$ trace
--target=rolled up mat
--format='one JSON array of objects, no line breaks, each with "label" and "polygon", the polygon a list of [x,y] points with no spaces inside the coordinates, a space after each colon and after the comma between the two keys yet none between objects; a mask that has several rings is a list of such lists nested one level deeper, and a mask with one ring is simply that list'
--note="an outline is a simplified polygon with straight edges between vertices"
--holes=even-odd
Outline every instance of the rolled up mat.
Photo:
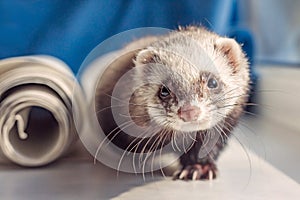
[{"label": "rolled up mat", "polygon": [[[77,136],[72,112],[80,112],[80,107],[84,106],[79,88],[71,70],[62,62],[52,57],[40,56],[29,56],[27,57],[18,57],[0,60],[0,146],[2,155],[2,159],[11,161],[20,165],[33,167],[48,164],[64,154],[75,141]],[[76,100],[77,105],[72,104],[72,98]],[[76,90],[76,94],[72,92]]]}]

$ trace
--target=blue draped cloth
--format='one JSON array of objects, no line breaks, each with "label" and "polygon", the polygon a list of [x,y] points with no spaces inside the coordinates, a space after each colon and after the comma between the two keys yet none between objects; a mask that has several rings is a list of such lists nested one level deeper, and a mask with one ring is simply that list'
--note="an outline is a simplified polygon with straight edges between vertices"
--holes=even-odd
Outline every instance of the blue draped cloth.
[{"label": "blue draped cloth", "polygon": [[208,1],[202,0],[197,1],[191,0],[150,0],[143,1],[139,0],[75,0],[71,1],[51,0],[40,1],[34,0],[23,1],[21,0],[5,0],[0,2],[0,58],[4,58],[24,55],[45,54],[55,56],[67,63],[76,74],[84,59],[93,48],[104,40],[113,35],[121,32],[127,30],[140,27],[161,27],[173,29],[179,25],[200,24],[220,34],[236,38],[239,42],[244,44],[243,47],[251,61],[253,54],[253,46],[252,37],[249,31],[239,27],[239,17],[237,1],[233,0],[212,0]]}]

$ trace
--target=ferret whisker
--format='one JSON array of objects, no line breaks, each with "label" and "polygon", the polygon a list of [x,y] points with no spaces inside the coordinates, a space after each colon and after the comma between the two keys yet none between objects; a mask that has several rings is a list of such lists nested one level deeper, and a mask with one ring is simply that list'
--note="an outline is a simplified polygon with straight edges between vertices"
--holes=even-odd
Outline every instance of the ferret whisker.
[{"label": "ferret whisker", "polygon": [[[161,150],[163,149],[162,147],[164,144],[168,136],[168,132],[165,130],[163,134],[159,137],[162,138],[156,143],[159,144],[160,144],[160,159],[161,157]],[[153,178],[154,167],[155,157],[157,150],[159,147],[159,145],[156,145],[156,147],[152,156],[151,167],[151,172]],[[161,161],[160,163],[160,170],[161,168]]]},{"label": "ferret whisker", "polygon": [[174,152],[176,151],[174,145],[174,140],[175,136],[174,135],[174,131],[172,131],[171,144],[172,148]]},{"label": "ferret whisker", "polygon": [[225,98],[225,94],[224,96],[223,94],[222,97],[224,97],[224,98],[218,98],[218,99],[211,102],[209,103],[212,104],[216,104],[220,102],[225,102],[232,99],[239,99],[240,97],[244,97],[248,98],[250,96],[247,94],[242,94],[240,95],[232,96]]},{"label": "ferret whisker", "polygon": [[[207,134],[205,138],[204,136],[204,141],[201,142],[203,142],[202,145],[204,147],[208,144],[209,140],[207,139],[212,137],[211,136],[212,132],[211,134],[212,129],[211,129],[207,131]],[[207,153],[209,153],[208,151]]]},{"label": "ferret whisker", "polygon": [[[137,118],[149,117],[150,116],[146,114],[144,115],[134,115],[128,114],[130,115],[122,114],[120,113],[119,115],[123,117],[136,118]],[[159,115],[157,114],[150,117],[169,117],[171,116],[167,114],[163,114]]]},{"label": "ferret whisker", "polygon": [[[248,95],[236,95],[238,96],[233,96],[225,98],[226,97],[217,100],[213,100],[215,101],[208,103],[211,105],[217,104],[221,102],[221,103],[225,103],[229,101],[227,100],[238,99],[242,97],[248,98]],[[244,105],[248,103],[244,102],[242,104]],[[251,104],[249,101],[248,104]],[[254,104],[253,102],[252,104]]]},{"label": "ferret whisker", "polygon": [[[242,147],[244,151],[247,155],[248,159],[249,158],[248,151],[247,153],[247,148],[245,146],[235,134],[232,134],[232,135],[238,142]],[[236,127],[233,127],[230,123],[226,122],[224,123],[229,127],[231,128],[229,129],[233,129]],[[229,130],[225,125],[225,127],[227,131],[232,131],[230,130]],[[225,134],[224,130],[222,130],[224,134]],[[249,160],[250,162],[250,159]]]},{"label": "ferret whisker", "polygon": [[157,106],[153,106],[141,104],[133,103],[128,103],[128,102],[122,105],[119,106],[127,106],[131,105],[139,107],[139,106],[144,108],[144,107],[156,109],[161,110],[165,110],[162,108]]},{"label": "ferret whisker", "polygon": [[146,163],[148,159],[153,153],[152,149],[155,145],[158,146],[157,139],[161,138],[160,137],[156,137],[155,140],[147,151],[146,154],[146,155],[143,161],[142,162],[142,169],[143,177],[145,180],[144,176],[145,178],[145,171]]},{"label": "ferret whisker", "polygon": [[243,106],[243,105],[236,103],[228,105],[217,106],[216,108],[214,108],[209,110],[209,112],[213,112],[211,111],[226,109],[224,110],[229,109],[232,107],[239,106]]},{"label": "ferret whisker", "polygon": [[259,114],[252,112],[244,110],[243,109],[242,113],[246,114],[256,117],[260,116],[259,115]]},{"label": "ferret whisker", "polygon": [[144,108],[144,107],[156,109],[161,110],[165,110],[162,108],[151,106],[139,104],[135,104],[129,103],[130,104],[119,105],[109,106],[99,109],[101,110],[96,111],[96,114],[98,114],[104,111],[109,109],[116,108],[120,107],[120,108],[131,105],[138,106],[140,106]]},{"label": "ferret whisker", "polygon": [[193,146],[195,142],[196,144],[197,140],[196,140],[190,136],[191,135],[187,133],[188,136],[191,140],[192,138],[192,143],[190,144],[186,150],[186,152],[189,152]]},{"label": "ferret whisker", "polygon": [[183,152],[186,153],[187,153],[185,146],[186,133],[185,135],[185,133],[181,133],[182,135],[182,140]]},{"label": "ferret whisker", "polygon": [[108,142],[112,141],[109,139],[110,135],[114,133],[115,131],[119,129],[121,130],[121,127],[124,126],[125,126],[132,123],[132,121],[128,121],[126,122],[125,122],[122,124],[116,127],[111,131],[110,131],[99,145],[95,153],[94,160],[94,164],[96,164],[96,162],[98,155],[99,154],[102,147],[106,141],[106,140],[110,140]]},{"label": "ferret whisker", "polygon": [[238,89],[240,88],[237,87],[235,88],[234,88],[220,95],[218,95],[218,96],[215,100],[210,103],[211,104],[216,104],[214,103],[219,102],[220,98],[221,99],[232,92],[233,92]]},{"label": "ferret whisker", "polygon": [[189,133],[188,135],[191,140],[193,140],[193,142],[197,142],[196,138],[193,138]]},{"label": "ferret whisker", "polygon": [[[127,128],[133,125],[134,123],[132,121],[129,121],[125,122],[117,127],[109,133],[106,137],[107,140],[108,138],[112,133],[119,128],[120,130],[117,131],[111,139],[109,139],[108,144],[107,142],[106,146],[111,142],[112,142],[115,137],[121,132],[125,130]],[[133,123],[130,123],[131,122]],[[129,124],[126,124],[127,123]]]},{"label": "ferret whisker", "polygon": [[122,103],[127,103],[127,102],[123,100],[125,99],[121,99],[114,96],[110,94],[102,92],[101,94],[103,94],[109,97],[110,98],[114,99]]},{"label": "ferret whisker", "polygon": [[175,134],[174,137],[175,135],[174,139],[174,143],[176,148],[180,153],[181,151],[181,150],[178,145],[176,141],[177,141],[177,139],[179,136],[179,134]]},{"label": "ferret whisker", "polygon": [[[137,151],[139,147],[144,140],[146,138],[144,138],[139,142],[138,142],[133,154],[133,159],[134,163],[133,161],[134,169],[136,172],[135,156],[136,158]],[[139,160],[139,168],[141,168],[141,165]],[[144,153],[145,152],[140,152],[140,156]],[[140,159],[140,157],[138,158]],[[144,179],[144,176],[143,177]]]},{"label": "ferret whisker", "polygon": [[173,129],[171,135],[172,135],[171,140],[171,145],[174,152],[176,152],[175,146],[173,145],[175,145],[175,141],[176,133]]},{"label": "ferret whisker", "polygon": [[[155,135],[154,135],[152,136],[151,136],[143,147],[141,153],[140,151],[139,162],[139,168],[142,168],[142,175],[144,182],[145,180],[145,168],[147,156],[149,152],[146,152],[146,149],[147,146],[152,139]],[[145,152],[146,154],[146,155],[144,159],[141,157],[144,156]]]},{"label": "ferret whisker", "polygon": [[[237,106],[240,104],[236,104],[234,105],[225,105],[225,107],[220,107],[215,109],[211,109],[210,111],[214,111],[217,110],[217,112],[221,114],[219,111],[220,110],[224,108],[227,109],[229,107],[233,106]],[[240,111],[245,114],[248,114],[256,117],[259,116],[259,115],[253,112],[248,111],[244,110]],[[226,117],[226,115],[223,115],[221,116]]]},{"label": "ferret whisker", "polygon": [[268,92],[272,93],[276,93],[287,94],[291,94],[283,90],[268,89],[261,90],[263,89],[258,89],[256,90],[255,91],[250,93],[250,94],[259,93],[268,93],[266,92],[270,93]]},{"label": "ferret whisker", "polygon": [[[164,109],[159,107],[153,106],[152,106],[141,104],[131,103],[113,96],[106,93],[102,93],[106,95],[107,95],[107,96],[112,98],[124,104],[122,105],[125,106],[131,105],[140,106],[152,108],[161,109],[161,110]],[[121,105],[118,105],[115,107],[119,106],[123,106]],[[107,109],[109,108],[104,108]]]},{"label": "ferret whisker", "polygon": [[[121,166],[122,160],[123,160],[126,153],[127,153],[127,155],[132,151],[134,147],[130,148],[132,149],[130,151],[129,149],[133,143],[134,144],[138,139],[139,141],[140,137],[136,137],[133,141],[132,140],[128,146],[127,146],[122,155],[118,164],[117,170],[119,171]],[[137,173],[135,166],[134,155],[133,157],[133,166],[135,174]],[[141,133],[141,137],[142,136],[147,133],[148,130],[150,128],[148,127],[149,128],[145,130],[145,131]],[[137,143],[137,145],[140,141],[141,142],[146,138],[144,138]]]},{"label": "ferret whisker", "polygon": [[[257,133],[245,123],[247,122],[244,122],[243,118],[241,118],[238,123],[245,128],[256,137],[259,139],[255,141],[257,141],[261,142],[261,145],[258,146],[263,147],[263,158],[266,158],[266,152],[265,145],[259,134],[255,134]],[[235,127],[240,130],[241,133],[243,133],[243,129],[242,131],[241,127],[237,126]],[[247,138],[247,134],[243,134],[246,136]]]},{"label": "ferret whisker", "polygon": [[[162,175],[165,179],[166,177],[166,176],[163,170],[162,161],[161,163],[162,159],[162,149],[164,148],[161,148],[159,152],[160,154],[159,158],[159,162],[160,168],[159,166]],[[163,145],[168,137],[168,135],[166,135],[164,140],[163,143]],[[173,135],[169,136],[172,137],[172,136]],[[170,132],[169,134],[171,134]]]},{"label": "ferret whisker", "polygon": [[[228,136],[226,133],[223,137],[223,133],[222,135],[221,132],[219,132],[221,129],[220,125],[218,123],[215,128],[217,129],[220,136],[223,144],[225,144],[225,142],[229,137]],[[226,139],[226,140],[224,138],[225,135]]]},{"label": "ferret whisker", "polygon": [[227,139],[228,141],[229,137],[225,132],[222,134],[222,130],[220,126],[218,125],[214,127],[214,128],[217,133],[221,138],[221,144],[223,145],[227,144]]},{"label": "ferret whisker", "polygon": [[[189,133],[187,133],[187,132],[183,134],[183,142],[182,140],[183,149],[184,153],[186,153],[190,150],[191,146],[194,146],[192,145],[188,145],[189,143],[187,139],[189,137],[187,136],[191,134]],[[186,141],[186,145],[185,142],[184,141]]]},{"label": "ferret whisker", "polygon": [[[113,141],[113,140],[119,133],[123,131],[121,128],[115,133],[115,134],[108,142],[105,146],[106,148],[108,144]],[[127,150],[125,150],[118,164],[117,171],[117,176],[119,176],[119,174],[122,158],[123,160],[123,156],[126,151]],[[129,125],[124,128],[126,128],[134,124],[129,124]],[[100,146],[99,151],[101,148]]]},{"label": "ferret whisker", "polygon": [[[227,109],[231,107],[240,106],[242,106],[243,107],[247,105],[252,105],[256,106],[256,104],[249,103],[247,104],[248,103],[244,104],[234,103],[235,104],[231,104],[219,106],[208,111],[211,112],[216,110]],[[243,112],[247,112],[249,111],[245,111]],[[252,114],[254,114],[253,112]]]},{"label": "ferret whisker", "polygon": [[96,114],[98,114],[108,109],[114,108],[117,107],[122,107],[126,105],[116,105],[114,106],[109,106],[102,108],[101,109],[96,111]]},{"label": "ferret whisker", "polygon": [[200,152],[202,148],[203,149],[206,151],[206,155],[208,155],[213,161],[214,159],[214,158],[210,156],[210,153],[206,147],[209,141],[209,137],[210,139],[212,134],[212,129],[208,130],[207,130],[205,135],[204,137],[204,141],[202,137],[202,143],[201,147]]},{"label": "ferret whisker", "polygon": [[135,122],[134,124],[131,120],[130,122],[132,123],[122,126],[121,128],[119,125],[120,130],[117,131],[105,146],[105,149],[109,144],[109,143],[113,141],[117,136],[118,134],[122,132],[127,128],[135,124]]},{"label": "ferret whisker", "polygon": [[[248,185],[252,176],[252,165],[251,158],[248,152],[246,147],[245,146],[235,134],[232,134],[233,136],[240,145],[242,148],[248,160],[249,164],[250,173],[248,179],[247,185]],[[229,126],[232,128],[230,129],[234,129],[234,128],[230,123],[226,123],[228,127]]]},{"label": "ferret whisker", "polygon": [[[142,167],[142,165],[144,162],[144,160],[147,158],[147,153],[151,150],[147,150],[147,152],[146,152],[146,148],[147,148],[151,140],[156,136],[158,135],[156,134],[155,134],[151,136],[143,147],[139,157],[139,167]],[[142,157],[144,153],[146,153],[146,157],[143,161],[143,159]]]},{"label": "ferret whisker", "polygon": [[157,148],[158,148],[162,139],[162,137],[165,133],[166,130],[164,130],[157,135],[159,136],[155,138],[155,140],[151,145],[148,151],[149,155],[150,153],[149,157],[156,149]]},{"label": "ferret whisker", "polygon": [[142,136],[142,137],[136,137],[134,140],[135,141],[132,141],[129,145],[129,146],[133,144],[137,139],[142,139],[140,141],[133,146],[131,148],[128,153],[129,155],[129,152],[133,151],[135,148],[135,152],[138,148],[138,147],[140,144],[141,143],[146,139],[149,139],[149,137],[143,137],[143,136],[142,134],[146,134],[150,128],[149,126],[148,128],[141,134]]},{"label": "ferret whisker", "polygon": [[[255,135],[257,136],[257,134],[255,134],[254,130],[249,127],[246,123],[245,124],[241,118],[238,123],[242,125]],[[222,117],[221,118],[229,117],[227,118],[232,119],[234,118],[224,115],[223,113],[217,112],[218,115]],[[238,126],[235,128],[240,128]]]},{"label": "ferret whisker", "polygon": [[194,138],[191,137],[191,133],[187,132],[184,134],[184,137],[187,142],[187,144],[189,144],[188,139],[189,138],[193,139],[192,140],[192,143],[188,146],[189,145],[184,145],[184,149],[186,153],[190,151],[190,150],[193,146],[194,143],[197,142]]},{"label": "ferret whisker", "polygon": [[[162,117],[158,115],[154,116],[153,115],[152,119],[150,118],[144,119],[146,118],[142,118],[136,117],[138,118],[134,118],[134,120],[129,120],[132,121],[134,124],[138,124],[140,122],[146,123],[147,124],[149,122],[151,123],[153,121],[157,118],[159,119]],[[157,128],[158,128],[162,126],[164,124],[161,124],[156,127]],[[149,126],[147,125],[145,125],[145,127]]]},{"label": "ferret whisker", "polygon": [[133,103],[130,103],[125,105],[126,106],[131,105],[139,107],[138,106],[144,107],[143,108],[145,107],[148,108],[158,109],[159,110],[164,110],[164,109],[159,107],[146,105]]}]

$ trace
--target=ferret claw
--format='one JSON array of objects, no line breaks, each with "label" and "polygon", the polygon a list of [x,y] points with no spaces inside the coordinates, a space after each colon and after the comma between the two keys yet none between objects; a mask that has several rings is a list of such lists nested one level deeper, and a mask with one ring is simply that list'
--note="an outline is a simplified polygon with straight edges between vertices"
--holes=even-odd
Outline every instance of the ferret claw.
[{"label": "ferret claw", "polygon": [[213,178],[213,174],[212,170],[209,170],[208,175],[208,180],[212,180]]},{"label": "ferret claw", "polygon": [[174,175],[173,179],[176,180],[176,179],[183,180],[213,180],[217,175],[217,169],[215,165],[211,163],[208,163],[204,164],[199,164],[189,165],[181,169],[181,171],[174,173]]},{"label": "ferret claw", "polygon": [[193,173],[192,180],[199,180],[200,179],[201,173],[197,172],[199,171],[194,171]]},{"label": "ferret claw", "polygon": [[184,170],[180,173],[179,178],[180,180],[181,178],[181,180],[185,178],[186,178],[189,173],[189,171],[188,170]]}]

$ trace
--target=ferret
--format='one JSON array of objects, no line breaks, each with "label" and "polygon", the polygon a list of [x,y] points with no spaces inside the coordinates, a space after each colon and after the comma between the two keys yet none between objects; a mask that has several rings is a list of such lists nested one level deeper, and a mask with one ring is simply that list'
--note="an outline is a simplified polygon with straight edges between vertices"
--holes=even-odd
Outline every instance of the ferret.
[{"label": "ferret", "polygon": [[[250,84],[248,60],[240,45],[233,39],[220,36],[202,27],[194,26],[186,26],[161,36],[146,37],[133,42],[124,48],[129,49],[139,49],[132,54],[133,58],[126,64],[127,69],[117,69],[123,72],[128,70],[134,69],[131,81],[131,85],[140,85],[130,96],[128,106],[130,118],[138,127],[146,127],[150,124],[155,127],[159,127],[153,136],[137,140],[132,136],[126,134],[121,130],[111,134],[116,125],[104,128],[110,138],[115,144],[124,149],[136,152],[144,152],[159,148],[172,141],[176,138],[193,137],[194,141],[192,145],[185,149],[180,158],[181,168],[173,175],[173,179],[192,180],[216,179],[218,172],[216,161],[221,151],[226,145],[228,139],[239,119],[247,102]],[[105,120],[103,115],[112,117],[111,111],[97,113],[103,125],[111,123],[110,120]],[[107,106],[104,99],[105,95],[100,96],[98,102],[103,107]],[[203,149],[208,143],[213,146],[203,154]],[[209,137],[218,136],[215,142],[209,143]],[[108,89],[107,93],[112,94],[112,90]]]}]

